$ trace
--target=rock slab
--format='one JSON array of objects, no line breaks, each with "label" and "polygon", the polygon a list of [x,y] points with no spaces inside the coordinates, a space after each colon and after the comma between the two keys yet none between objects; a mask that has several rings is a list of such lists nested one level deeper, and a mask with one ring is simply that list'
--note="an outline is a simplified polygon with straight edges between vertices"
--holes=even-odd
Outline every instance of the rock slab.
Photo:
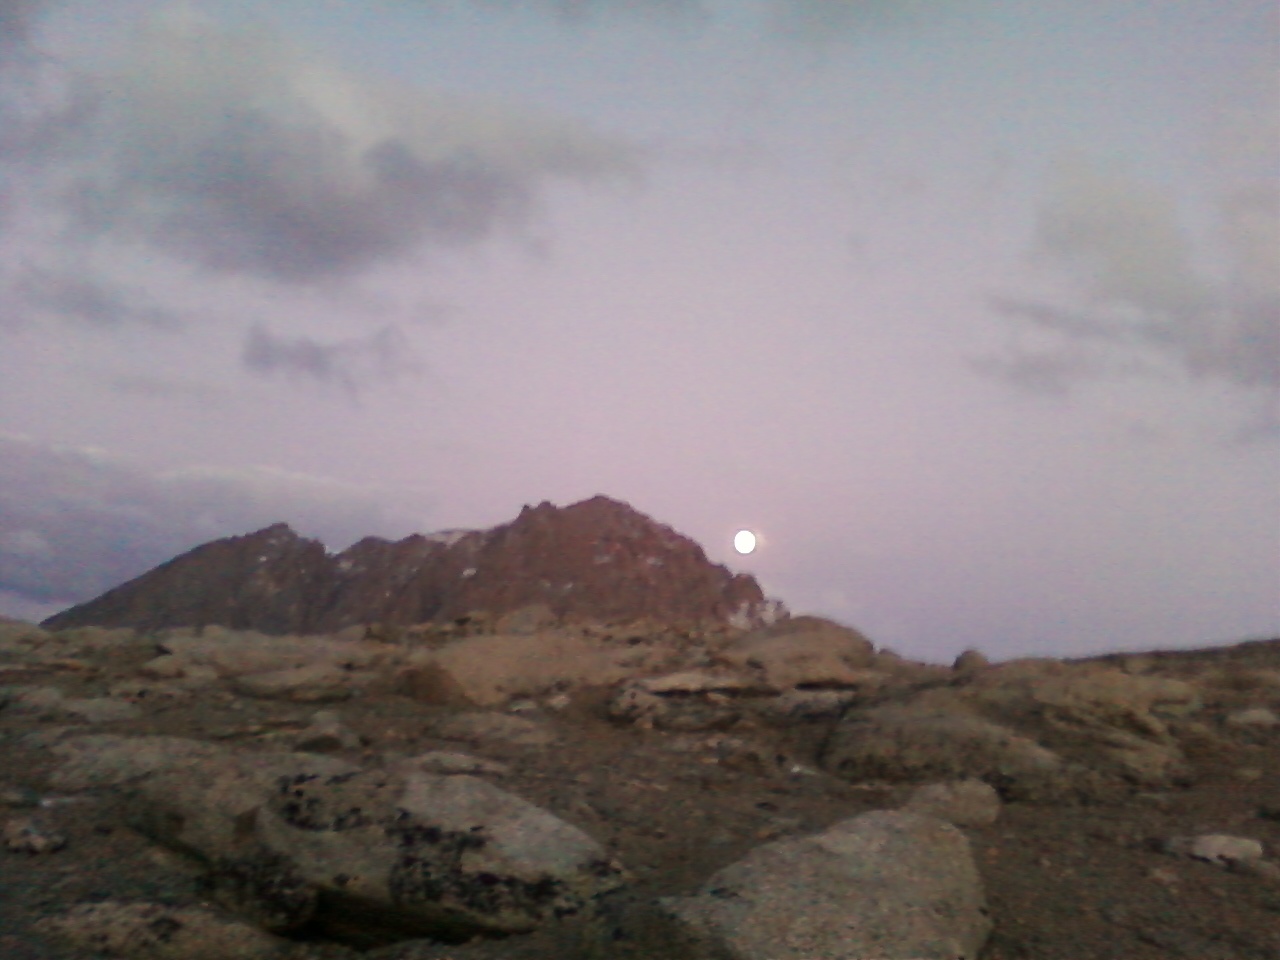
[{"label": "rock slab", "polygon": [[694,897],[664,898],[660,905],[697,946],[697,960],[812,960],[817,957],[898,960],[974,960],[991,930],[980,879],[966,838],[957,828],[932,817],[900,811],[877,811],[844,821],[815,836],[766,844],[713,875]]}]

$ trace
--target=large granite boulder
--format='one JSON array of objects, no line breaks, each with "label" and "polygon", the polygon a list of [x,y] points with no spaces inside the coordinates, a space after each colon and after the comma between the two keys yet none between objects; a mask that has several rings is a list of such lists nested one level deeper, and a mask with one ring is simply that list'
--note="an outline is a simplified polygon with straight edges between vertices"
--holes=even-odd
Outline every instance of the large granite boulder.
[{"label": "large granite boulder", "polygon": [[620,871],[594,839],[548,812],[475,776],[436,776],[411,763],[395,769],[363,770],[334,757],[301,753],[236,751],[177,738],[75,738],[57,748],[66,759],[54,780],[64,787],[126,785],[131,789],[134,826],[166,845],[196,856],[208,865],[214,899],[274,933],[310,927],[360,947],[417,935],[452,940],[528,932],[553,919],[579,912],[596,896],[619,886]]},{"label": "large granite boulder", "polygon": [[963,712],[908,705],[879,706],[844,718],[832,731],[822,748],[820,759],[826,770],[851,781],[923,782],[975,778],[989,783],[1007,799],[1037,799],[1057,797],[1067,789],[1069,770],[1059,755],[1009,728]]},{"label": "large granite boulder", "polygon": [[981,882],[966,836],[955,827],[933,817],[903,812],[877,811],[838,823],[818,835],[764,844],[708,879],[695,896],[664,898],[660,904],[692,944],[687,953],[690,960],[810,960],[817,957],[872,958],[879,960],[974,960],[991,930]]}]

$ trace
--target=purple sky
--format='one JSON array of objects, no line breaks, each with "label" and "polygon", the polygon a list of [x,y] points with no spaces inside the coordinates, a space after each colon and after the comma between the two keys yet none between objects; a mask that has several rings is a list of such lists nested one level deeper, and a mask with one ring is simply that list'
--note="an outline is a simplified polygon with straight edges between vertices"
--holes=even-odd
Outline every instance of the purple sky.
[{"label": "purple sky", "polygon": [[[1272,0],[469,0],[218,0],[191,3],[0,0],[0,612],[36,618],[93,595],[200,542],[282,521],[338,550],[359,537],[505,523],[525,504],[610,494],[697,539],[714,559],[753,573],[794,611],[832,615],[907,655],[941,661],[972,645],[996,657],[1196,645],[1280,634],[1280,28]],[[761,535],[759,551],[739,559],[730,541],[741,526]]]}]

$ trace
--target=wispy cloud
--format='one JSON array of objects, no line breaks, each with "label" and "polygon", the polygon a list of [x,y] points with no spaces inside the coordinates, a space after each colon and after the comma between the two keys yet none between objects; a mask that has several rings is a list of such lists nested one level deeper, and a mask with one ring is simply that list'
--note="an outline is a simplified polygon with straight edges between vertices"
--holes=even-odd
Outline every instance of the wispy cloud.
[{"label": "wispy cloud", "polygon": [[352,395],[371,382],[384,382],[420,372],[421,368],[405,335],[397,326],[389,325],[367,337],[324,343],[309,337],[278,337],[259,325],[252,327],[247,336],[242,355],[244,366],[253,373],[267,376],[279,374],[294,379],[310,380],[322,385],[336,387]]},{"label": "wispy cloud", "polygon": [[63,270],[31,267],[19,274],[14,285],[19,300],[31,311],[48,313],[55,317],[102,327],[110,327],[132,323],[173,329],[181,325],[181,320],[176,314],[157,305],[144,292],[102,278]]},{"label": "wispy cloud", "polygon": [[[644,162],[636,147],[581,124],[514,104],[430,92],[372,78],[302,50],[259,22],[230,28],[178,6],[148,20],[109,66],[91,71],[49,59],[0,74],[0,187],[0,241],[9,270],[0,270],[1,323],[13,327],[23,318],[114,328],[198,326],[218,316],[214,310],[188,315],[200,292],[235,283],[261,292],[262,313],[289,297],[350,288],[376,269],[524,233],[540,214],[547,188],[556,183],[590,184],[635,178]],[[333,341],[333,324],[320,321],[290,338],[270,331],[279,318],[269,315],[249,335],[242,358],[248,370],[356,389],[370,381],[408,374],[412,355],[400,327],[381,316],[378,328]],[[41,5],[0,0],[0,43],[29,50]]]},{"label": "wispy cloud", "polygon": [[978,369],[1022,388],[1063,393],[1079,382],[1117,373],[1178,370],[1185,377],[1221,381],[1251,395],[1250,404],[1273,405],[1280,390],[1280,232],[1280,186],[1254,181],[1232,187],[1219,200],[1218,213],[1227,266],[1212,272],[1198,261],[1174,198],[1122,171],[1076,157],[1056,169],[1039,212],[1032,255],[1069,285],[1068,291],[1053,297],[1003,294],[992,298],[992,308],[1016,327],[1040,333],[1039,345],[1032,349],[1017,340],[1006,355],[980,359]]},{"label": "wispy cloud", "polygon": [[477,243],[526,220],[544,183],[557,179],[589,181],[634,171],[635,156],[626,146],[572,123],[492,104],[445,97],[371,81],[295,49],[263,26],[234,29],[177,16],[153,22],[140,34],[117,72],[97,78],[103,104],[78,137],[92,161],[76,168],[67,194],[70,217],[81,231],[146,241],[215,271],[249,274],[287,283],[335,278],[425,247]]}]

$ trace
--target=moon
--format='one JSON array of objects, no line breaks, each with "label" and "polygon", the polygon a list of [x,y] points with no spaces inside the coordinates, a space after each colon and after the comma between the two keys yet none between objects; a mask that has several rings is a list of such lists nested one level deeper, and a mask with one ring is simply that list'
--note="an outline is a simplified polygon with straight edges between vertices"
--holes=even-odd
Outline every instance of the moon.
[{"label": "moon", "polygon": [[743,529],[738,531],[735,535],[733,540],[734,548],[738,553],[744,555],[752,553],[755,549],[757,544],[757,537],[752,531]]}]

